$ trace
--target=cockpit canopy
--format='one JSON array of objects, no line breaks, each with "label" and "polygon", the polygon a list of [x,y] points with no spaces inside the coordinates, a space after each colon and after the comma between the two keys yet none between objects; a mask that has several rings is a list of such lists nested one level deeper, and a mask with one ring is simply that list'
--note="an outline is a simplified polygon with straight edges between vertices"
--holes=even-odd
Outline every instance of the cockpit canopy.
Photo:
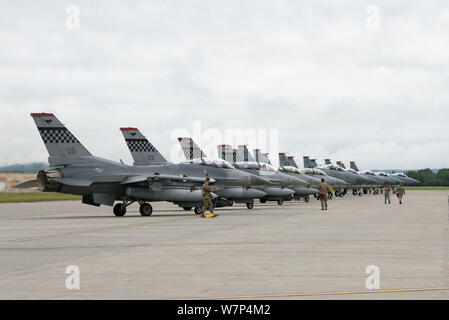
[{"label": "cockpit canopy", "polygon": [[374,177],[375,173],[369,170],[364,170],[366,171],[361,172],[368,175],[373,175]]},{"label": "cockpit canopy", "polygon": [[270,172],[277,172],[278,170],[271,165],[266,163],[258,162],[237,162],[235,165],[240,169],[256,169],[261,171]]},{"label": "cockpit canopy", "polygon": [[321,168],[326,169],[340,171],[346,171],[346,170],[338,165],[332,164],[328,164],[330,165],[326,165]]},{"label": "cockpit canopy", "polygon": [[291,166],[283,166],[278,170],[289,173],[302,174],[302,171],[299,169],[295,167]]},{"label": "cockpit canopy", "polygon": [[259,164],[256,162],[238,162],[234,164],[236,165],[236,167],[240,169],[255,169],[259,170],[260,168]]},{"label": "cockpit canopy", "polygon": [[384,172],[377,172],[376,174],[380,176],[384,176],[387,177],[388,175]]},{"label": "cockpit canopy", "polygon": [[301,170],[303,172],[301,173],[308,174],[320,175],[324,176],[327,174],[321,170],[317,168],[305,168]]},{"label": "cockpit canopy", "polygon": [[408,177],[403,173],[394,173],[396,174],[392,174],[400,177]]},{"label": "cockpit canopy", "polygon": [[346,171],[356,174],[359,174],[358,171],[355,170],[351,168],[347,168],[349,169],[346,169]]},{"label": "cockpit canopy", "polygon": [[235,169],[230,163],[225,160],[217,158],[208,158],[204,157],[206,158],[198,158],[182,162],[182,163],[189,164],[200,164],[218,168]]},{"label": "cockpit canopy", "polygon": [[266,163],[259,163],[259,164],[261,171],[273,172],[277,172],[278,170],[270,164]]}]

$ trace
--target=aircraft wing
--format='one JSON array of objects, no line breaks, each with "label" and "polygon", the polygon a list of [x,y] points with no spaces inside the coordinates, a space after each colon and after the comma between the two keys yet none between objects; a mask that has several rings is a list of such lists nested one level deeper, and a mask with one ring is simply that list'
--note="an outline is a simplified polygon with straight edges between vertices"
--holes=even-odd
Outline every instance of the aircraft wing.
[{"label": "aircraft wing", "polygon": [[13,187],[16,188],[30,188],[37,187],[37,181],[35,180],[31,180],[24,182]]}]

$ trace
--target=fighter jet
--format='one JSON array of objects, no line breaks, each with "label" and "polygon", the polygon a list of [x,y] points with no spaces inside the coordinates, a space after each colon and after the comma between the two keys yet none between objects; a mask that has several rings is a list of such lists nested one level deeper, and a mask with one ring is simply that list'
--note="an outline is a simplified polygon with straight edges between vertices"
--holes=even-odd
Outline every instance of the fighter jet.
[{"label": "fighter jet", "polygon": [[387,177],[384,177],[376,174],[370,170],[368,170],[360,171],[356,165],[354,161],[350,161],[350,169],[355,171],[362,175],[368,176],[376,181],[377,181],[377,185],[375,187],[373,192],[374,194],[378,194],[379,192],[383,192],[381,188],[385,186],[385,184],[392,184],[393,186],[394,181],[393,181]]},{"label": "fighter jet", "polygon": [[[316,167],[321,170],[330,176],[343,180],[349,184],[347,187],[353,189],[353,194],[361,196],[363,193],[359,191],[360,187],[367,185],[371,185],[375,183],[375,181],[366,177],[364,177],[353,172],[349,172],[343,168],[337,165],[330,164],[328,165],[320,166]],[[307,168],[315,168],[315,166],[307,155],[303,157],[304,167]],[[345,193],[346,190],[342,192]]]},{"label": "fighter jet", "polygon": [[[152,215],[152,207],[147,201],[170,201],[183,207],[194,205],[202,200],[200,187],[207,176],[218,184],[226,186],[250,186],[259,184],[266,185],[265,181],[256,177],[243,173],[231,167],[227,171],[212,165],[188,164],[166,164],[150,166],[129,166],[92,155],[68,129],[51,113],[31,113],[49,155],[48,161],[52,168],[39,171],[36,180],[25,182],[17,187],[24,187],[37,186],[40,191],[47,192],[55,192],[82,195],[82,203],[97,206],[103,205],[114,206],[113,211],[116,216],[125,216],[127,206],[135,202],[140,203],[140,215],[147,216]],[[120,202],[114,205],[115,200]]]},{"label": "fighter jet", "polygon": [[[382,186],[380,185],[379,184],[379,179],[377,179],[373,176],[367,175],[368,174],[363,174],[358,171],[351,168],[346,168],[345,164],[341,161],[336,161],[337,165],[344,169],[348,172],[351,172],[355,174],[360,174],[366,179],[368,179],[368,181],[372,181],[368,184],[360,185],[360,187],[363,191],[363,194],[368,194],[371,189],[376,195],[378,192],[378,188]],[[357,190],[353,190],[353,194],[356,195],[359,191]]]},{"label": "fighter jet", "polygon": [[397,178],[403,182],[404,186],[416,186],[421,184],[421,182],[420,181],[409,177],[403,173],[391,173],[393,174],[389,174],[389,177]]},{"label": "fighter jet", "polygon": [[[307,182],[281,173],[268,163],[256,162],[245,146],[239,146],[238,150],[234,150],[230,145],[218,145],[218,155],[224,159],[235,159],[235,162],[231,163],[240,171],[256,175],[270,181],[273,185],[258,188],[267,194],[267,195],[259,200],[263,203],[270,201],[277,201],[278,205],[282,205],[284,200],[291,200],[295,191],[292,188],[296,186],[303,186],[307,184]],[[204,155],[204,153],[194,142],[191,138],[178,138],[180,144],[187,159],[194,157],[196,155]]]},{"label": "fighter jet", "polygon": [[[249,172],[256,172],[269,180],[274,184],[278,186],[277,188],[270,188],[267,192],[267,188],[262,189],[268,193],[266,199],[261,199],[262,202],[269,201],[276,201],[280,206],[284,200],[291,200],[294,198],[306,197],[311,194],[315,194],[316,190],[312,188],[311,184],[307,181],[297,176],[287,174],[278,170],[268,163],[269,161],[268,157],[265,158],[260,156],[261,152],[260,149],[254,149],[255,156],[259,153],[257,157],[260,161],[251,161],[252,159],[251,155],[248,150],[246,145],[239,145],[236,152],[237,156],[237,161],[236,166],[242,170]],[[285,194],[283,197],[282,193],[285,193],[293,191],[293,194]],[[219,154],[222,153],[219,145]],[[228,149],[228,153],[232,150]]]},{"label": "fighter jet", "polygon": [[[153,164],[168,163],[165,159],[140,131],[137,128],[125,127],[120,129],[134,160],[134,165],[138,165],[145,166]],[[254,199],[259,199],[267,195],[266,193],[260,190],[246,186],[220,186],[216,185],[213,187],[219,189],[216,193],[219,198],[214,201],[217,205],[221,201],[232,205],[234,202],[239,203],[245,203],[249,209],[252,209],[254,204]],[[186,161],[185,164],[195,164],[211,165],[226,171],[233,166],[226,161],[219,159],[211,159],[206,157],[199,148],[192,148],[192,158],[194,150],[201,156],[194,161]],[[201,213],[201,206],[198,204],[195,208],[195,213]],[[254,180],[263,180],[261,178],[254,176]],[[185,210],[190,210],[192,207],[184,207]],[[268,185],[270,181],[263,181]]]},{"label": "fighter jet", "polygon": [[[339,190],[345,188],[348,184],[344,181],[327,175],[322,171],[318,169],[309,168],[303,169],[299,169],[293,156],[286,156],[285,153],[279,153],[279,157],[280,169],[281,172],[298,174],[298,171],[301,175],[297,176],[304,180],[308,181],[312,184],[312,188],[316,188],[323,178],[328,184],[328,185],[337,190],[336,192],[337,196],[340,195]],[[312,194],[317,194],[317,191]]]},{"label": "fighter jet", "polygon": [[[374,175],[373,179],[374,178],[379,179],[379,178],[384,180],[382,186],[386,183],[387,183],[391,186],[398,186],[401,182],[405,181],[401,179],[399,174],[388,174],[384,172],[373,172],[368,170],[364,172],[370,175]],[[419,181],[407,177],[408,182],[409,184],[407,185],[414,185],[419,184]],[[357,166],[354,161],[350,161],[350,167],[358,172],[359,170]]]}]

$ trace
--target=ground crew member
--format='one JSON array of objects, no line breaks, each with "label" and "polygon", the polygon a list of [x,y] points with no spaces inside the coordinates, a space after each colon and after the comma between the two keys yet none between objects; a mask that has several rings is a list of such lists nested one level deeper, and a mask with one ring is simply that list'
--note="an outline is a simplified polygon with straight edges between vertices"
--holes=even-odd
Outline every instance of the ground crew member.
[{"label": "ground crew member", "polygon": [[398,187],[397,192],[399,199],[399,204],[402,204],[402,199],[405,193],[405,190],[402,182],[401,181],[399,188]]},{"label": "ground crew member", "polygon": [[328,193],[330,190],[328,185],[323,178],[322,180],[321,178],[321,182],[318,187],[319,192],[319,196],[321,203],[322,210],[327,210],[327,205]]},{"label": "ground crew member", "polygon": [[389,184],[385,184],[384,190],[385,204],[387,204],[387,200],[389,204],[391,203],[390,200],[390,188]]},{"label": "ground crew member", "polygon": [[205,214],[204,214],[206,210],[209,210],[213,216],[216,216],[213,212],[212,196],[211,193],[213,191],[217,191],[217,189],[212,190],[209,184],[211,178],[207,177],[203,185],[202,186],[202,207],[201,218],[205,218]]}]

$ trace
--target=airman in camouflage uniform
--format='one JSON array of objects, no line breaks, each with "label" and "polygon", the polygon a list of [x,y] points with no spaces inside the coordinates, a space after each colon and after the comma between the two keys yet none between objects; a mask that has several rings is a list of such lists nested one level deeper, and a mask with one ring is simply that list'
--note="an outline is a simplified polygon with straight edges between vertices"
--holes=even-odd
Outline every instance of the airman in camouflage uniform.
[{"label": "airman in camouflage uniform", "polygon": [[206,180],[202,186],[202,203],[203,201],[202,208],[201,217],[205,219],[205,211],[208,210],[213,214],[213,209],[212,198],[213,200],[211,193],[212,191],[216,191],[216,189],[211,189],[209,183],[210,179],[207,176]]}]

